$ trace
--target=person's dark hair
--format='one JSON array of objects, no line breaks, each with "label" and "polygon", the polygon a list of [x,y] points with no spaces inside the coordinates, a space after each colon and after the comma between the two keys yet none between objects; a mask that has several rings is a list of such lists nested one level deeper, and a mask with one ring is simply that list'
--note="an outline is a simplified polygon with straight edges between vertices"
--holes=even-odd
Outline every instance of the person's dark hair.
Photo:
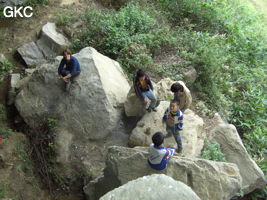
[{"label": "person's dark hair", "polygon": [[145,72],[141,69],[139,69],[136,74],[137,75],[137,79],[138,78],[145,76]]},{"label": "person's dark hair", "polygon": [[65,49],[63,52],[63,57],[65,54],[72,55],[72,53],[70,49]]},{"label": "person's dark hair", "polygon": [[174,94],[175,93],[179,91],[183,92],[184,91],[184,87],[179,83],[178,82],[173,84],[172,83],[171,90]]},{"label": "person's dark hair", "polygon": [[180,101],[175,100],[171,100],[170,103],[172,104],[173,103],[177,105],[178,107],[180,103],[178,102]]},{"label": "person's dark hair", "polygon": [[152,137],[152,142],[153,142],[155,146],[161,146],[159,145],[163,144],[164,140],[164,136],[162,132],[156,132]]}]

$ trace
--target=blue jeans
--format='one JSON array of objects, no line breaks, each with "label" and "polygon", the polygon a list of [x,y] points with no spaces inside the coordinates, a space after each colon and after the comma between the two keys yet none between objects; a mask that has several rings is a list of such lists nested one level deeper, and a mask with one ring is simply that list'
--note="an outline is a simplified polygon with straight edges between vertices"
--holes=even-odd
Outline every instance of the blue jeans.
[{"label": "blue jeans", "polygon": [[145,98],[147,98],[151,101],[149,107],[147,107],[152,109],[155,108],[157,100],[157,99],[154,94],[152,90],[150,88],[148,91],[142,92],[142,96]]},{"label": "blue jeans", "polygon": [[168,134],[168,135],[166,136],[173,135],[176,142],[177,143],[178,153],[182,151],[183,147],[182,146],[182,138],[179,132],[180,131],[175,131],[175,128],[173,127],[171,127],[167,125],[166,128],[166,130]]}]

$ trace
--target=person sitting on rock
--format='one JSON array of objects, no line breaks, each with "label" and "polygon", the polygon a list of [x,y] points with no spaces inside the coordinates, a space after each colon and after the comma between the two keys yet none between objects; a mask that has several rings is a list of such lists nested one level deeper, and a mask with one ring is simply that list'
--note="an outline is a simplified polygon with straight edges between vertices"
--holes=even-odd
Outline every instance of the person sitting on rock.
[{"label": "person sitting on rock", "polygon": [[181,137],[180,132],[183,128],[183,114],[181,110],[179,108],[179,102],[172,100],[170,103],[170,105],[166,110],[162,119],[162,123],[166,123],[166,129],[167,133],[168,133],[166,137],[173,135],[177,144],[178,148],[178,153],[181,153],[183,148],[182,145],[182,141]]},{"label": "person sitting on rock", "polygon": [[162,132],[157,132],[152,136],[152,140],[153,144],[151,144],[148,151],[149,151],[149,155],[148,162],[151,168],[155,169],[156,170],[162,170],[166,168],[168,161],[174,154],[176,150],[176,146],[172,146],[172,147],[167,149],[163,144],[164,142],[164,136]]},{"label": "person sitting on rock", "polygon": [[[133,80],[133,84],[134,86],[135,92],[137,95],[139,97],[146,107],[146,110],[150,113],[152,109],[155,113],[157,111],[155,107],[157,102],[157,99],[153,92],[153,88],[154,89],[151,81],[149,77],[143,70],[139,69],[137,72],[137,73]],[[147,105],[148,103],[148,99],[151,101],[149,106]]]},{"label": "person sitting on rock", "polygon": [[74,79],[76,77],[80,74],[80,65],[77,59],[74,57],[69,49],[67,49],[63,51],[63,59],[62,59],[58,68],[58,73],[60,77],[65,83],[65,90],[68,91],[70,87],[71,83]]},{"label": "person sitting on rock", "polygon": [[174,94],[174,100],[175,100],[181,103],[180,104],[179,106],[182,112],[185,112],[186,109],[188,109],[192,102],[192,99],[190,91],[185,85],[184,82],[180,81],[179,81],[171,85],[171,90]]}]

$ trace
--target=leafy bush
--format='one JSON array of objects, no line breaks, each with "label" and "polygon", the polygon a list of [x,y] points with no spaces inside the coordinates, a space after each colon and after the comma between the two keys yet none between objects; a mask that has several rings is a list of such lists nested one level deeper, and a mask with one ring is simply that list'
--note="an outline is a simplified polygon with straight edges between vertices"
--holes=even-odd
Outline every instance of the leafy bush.
[{"label": "leafy bush", "polygon": [[8,71],[12,68],[12,64],[6,59],[5,59],[1,62],[0,63],[0,78],[1,78],[6,75]]},{"label": "leafy bush", "polygon": [[221,152],[219,143],[215,142],[210,142],[206,140],[205,139],[205,143],[204,148],[201,154],[201,157],[205,159],[216,161],[220,161],[225,162],[226,160],[225,155]]},{"label": "leafy bush", "polygon": [[2,138],[6,138],[12,134],[13,132],[13,130],[9,128],[5,127],[0,127],[0,136],[2,136]]},{"label": "leafy bush", "polygon": [[152,56],[163,47],[173,46],[175,42],[175,38],[170,33],[168,27],[158,27],[156,19],[150,16],[138,5],[133,3],[130,3],[123,7],[116,13],[114,10],[103,12],[88,7],[82,18],[85,24],[85,27],[82,31],[73,41],[73,49],[79,49],[88,46],[93,46],[101,52],[115,59],[119,59],[122,63],[122,67],[128,72],[132,72],[139,68],[147,68],[152,62]]}]

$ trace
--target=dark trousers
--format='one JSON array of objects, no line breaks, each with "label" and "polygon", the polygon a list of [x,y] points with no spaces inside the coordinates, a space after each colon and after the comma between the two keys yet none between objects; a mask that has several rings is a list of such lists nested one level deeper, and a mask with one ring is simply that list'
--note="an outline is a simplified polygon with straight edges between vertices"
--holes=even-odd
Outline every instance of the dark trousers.
[{"label": "dark trousers", "polygon": [[[70,78],[70,81],[73,81],[80,73],[80,71],[78,71],[73,74],[72,75]],[[61,75],[64,77],[70,74],[70,71],[66,70],[62,70],[60,74]]]},{"label": "dark trousers", "polygon": [[178,149],[178,153],[182,151],[183,148],[182,143],[182,138],[179,132],[180,131],[175,131],[175,128],[173,127],[171,127],[167,125],[166,127],[167,135],[168,133],[167,137],[173,135],[174,138],[177,144]]},{"label": "dark trousers", "polygon": [[[68,91],[70,87],[72,81],[73,82],[74,81],[76,77],[80,74],[80,71],[77,71],[77,72],[71,75],[71,77],[70,77],[68,82],[65,82],[65,90]],[[60,75],[64,77],[70,74],[70,71],[66,70],[62,70],[60,74]]]}]

